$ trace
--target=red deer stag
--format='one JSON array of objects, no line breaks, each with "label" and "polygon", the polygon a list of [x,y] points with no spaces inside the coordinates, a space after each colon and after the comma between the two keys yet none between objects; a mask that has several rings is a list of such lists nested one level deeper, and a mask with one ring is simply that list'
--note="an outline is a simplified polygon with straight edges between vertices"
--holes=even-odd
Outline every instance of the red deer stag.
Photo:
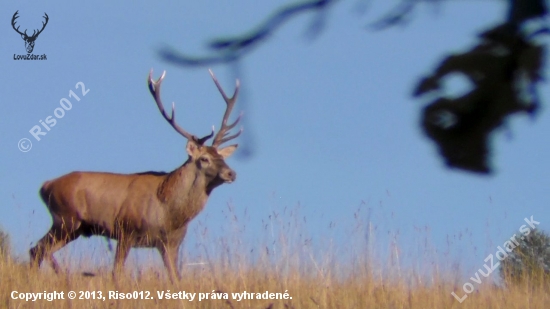
[{"label": "red deer stag", "polygon": [[131,247],[150,247],[157,248],[162,256],[164,264],[172,281],[175,273],[181,280],[180,272],[175,270],[179,247],[185,236],[189,222],[200,213],[213,189],[224,183],[232,183],[236,178],[236,173],[223,161],[237,149],[237,144],[219,149],[220,145],[239,136],[242,130],[228,137],[229,131],[236,126],[241,117],[240,115],[231,125],[227,122],[236,101],[240,83],[237,79],[235,92],[231,98],[226,95],[213,73],[209,72],[227,105],[220,129],[215,136],[211,146],[202,145],[214,135],[214,130],[207,136],[199,138],[187,132],[176,123],[173,103],[171,117],[166,113],[160,97],[161,84],[165,76],[165,71],[157,81],[152,80],[152,70],[148,79],[149,89],[162,115],[174,129],[188,140],[186,148],[189,157],[184,164],[170,173],[158,172],[150,172],[131,174],[121,174],[94,172],[73,172],[50,181],[46,181],[40,189],[40,195],[51,214],[53,222],[51,229],[30,251],[32,267],[38,268],[45,257],[55,271],[59,273],[59,266],[52,255],[71,241],[81,236],[101,235],[118,240],[113,270],[113,275],[117,274],[122,268]]}]

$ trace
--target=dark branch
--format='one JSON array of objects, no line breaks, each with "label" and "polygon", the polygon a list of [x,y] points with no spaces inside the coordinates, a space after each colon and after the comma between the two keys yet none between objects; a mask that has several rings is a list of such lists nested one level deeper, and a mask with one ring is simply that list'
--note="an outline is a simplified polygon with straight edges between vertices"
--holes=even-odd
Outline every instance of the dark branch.
[{"label": "dark branch", "polygon": [[[494,130],[505,125],[510,116],[520,113],[525,113],[534,116],[539,108],[540,100],[536,87],[542,80],[544,64],[545,47],[531,38],[549,32],[548,28],[544,27],[526,32],[524,28],[526,21],[544,16],[548,12],[542,0],[510,0],[509,13],[506,21],[480,33],[480,43],[464,53],[452,53],[442,61],[434,73],[421,80],[414,93],[414,97],[440,89],[442,85],[442,78],[446,75],[459,72],[469,78],[474,86],[472,90],[457,98],[440,96],[422,109],[422,127],[425,134],[435,142],[441,155],[448,166],[474,172],[487,174],[491,172],[491,135]],[[497,49],[505,52],[495,53]]]},{"label": "dark branch", "polygon": [[543,17],[548,13],[546,4],[545,0],[509,0],[510,4],[508,16],[508,22],[516,24],[519,24],[529,19]]},{"label": "dark branch", "polygon": [[[385,16],[380,19],[370,26],[376,30],[383,30],[396,25],[402,25],[410,21],[413,12],[417,5],[424,2],[425,3],[433,4],[437,2],[450,1],[452,0],[402,0],[399,4]],[[515,24],[519,24],[529,19],[541,17],[545,16],[547,13],[547,6],[545,0],[508,0],[509,3],[508,22]]]},{"label": "dark branch", "polygon": [[[207,66],[216,64],[233,62],[240,59],[254,48],[267,39],[285,23],[292,18],[307,12],[319,12],[308,30],[309,36],[314,36],[320,32],[323,27],[326,13],[331,4],[333,4],[338,0],[310,0],[290,4],[279,9],[253,30],[238,36],[214,39],[210,41],[207,45],[212,54],[208,56],[192,56],[175,50],[169,47],[162,48],[159,53],[163,60],[185,66]],[[384,16],[369,26],[376,30],[383,30],[393,26],[405,24],[412,19],[412,14],[420,3],[435,4],[450,0],[402,0],[394,8]],[[545,0],[509,0],[508,22],[516,24],[535,17],[541,17],[547,14],[547,8]]]},{"label": "dark branch", "polygon": [[411,15],[415,7],[420,1],[418,0],[401,0],[403,1],[399,4],[385,16],[369,26],[376,30],[384,30],[392,26],[405,24],[411,19]]},{"label": "dark branch", "polygon": [[[266,39],[288,20],[302,13],[310,11],[317,11],[321,12],[328,8],[330,4],[336,2],[336,0],[311,0],[297,3],[286,6],[280,9],[254,30],[239,36],[231,38],[221,38],[212,40],[207,46],[215,53],[212,56],[200,57],[186,55],[169,48],[165,48],[160,51],[160,55],[164,60],[182,65],[193,66],[202,66],[215,64],[232,62],[240,58],[254,47]],[[310,33],[315,34],[323,24],[318,17],[312,25]]]},{"label": "dark branch", "polygon": [[[439,88],[439,79],[445,70],[463,72],[479,84],[476,91],[460,98],[460,102],[446,98],[440,98],[424,109],[424,130],[439,146],[449,165],[472,171],[484,173],[490,172],[489,160],[490,150],[488,142],[490,134],[494,129],[502,125],[510,115],[520,112],[534,113],[540,101],[535,86],[541,79],[544,46],[531,42],[533,38],[541,34],[550,34],[550,28],[543,25],[526,33],[522,27],[525,21],[545,16],[548,12],[545,0],[507,0],[509,8],[505,21],[481,35],[479,44],[473,49],[464,53],[448,57],[450,62],[442,64],[442,71],[422,81],[417,89],[415,96]],[[237,74],[243,57],[268,39],[286,22],[302,13],[313,12],[317,14],[307,30],[310,36],[314,36],[322,31],[330,6],[338,0],[302,0],[295,3],[281,7],[257,26],[238,36],[213,39],[207,45],[209,56],[193,56],[179,52],[169,47],[162,48],[159,53],[164,60],[183,66],[209,66],[215,64],[231,64]],[[435,5],[456,0],[400,0],[388,13],[369,25],[369,29],[382,30],[409,22],[413,14],[420,4]],[[515,87],[523,81],[521,76],[527,77],[527,86],[522,90],[529,95],[530,99],[525,105],[516,95]],[[506,57],[494,56],[488,48],[505,46],[511,53]],[[487,63],[494,64],[491,68],[498,68],[499,72],[488,71]],[[484,82],[480,83],[480,76],[484,76]]]}]

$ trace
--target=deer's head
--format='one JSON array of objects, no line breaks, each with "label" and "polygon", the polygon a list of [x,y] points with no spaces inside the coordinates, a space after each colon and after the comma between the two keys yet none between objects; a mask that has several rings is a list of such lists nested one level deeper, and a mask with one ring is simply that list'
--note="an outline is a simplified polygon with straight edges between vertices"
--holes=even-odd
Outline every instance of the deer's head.
[{"label": "deer's head", "polygon": [[225,159],[231,155],[238,146],[237,144],[218,149],[211,146],[201,146],[189,140],[186,147],[192,164],[196,165],[197,169],[201,171],[205,176],[208,182],[215,187],[223,183],[232,183],[236,178],[236,173],[225,163]]},{"label": "deer's head", "polygon": [[12,22],[11,23],[14,30],[21,35],[22,38],[25,42],[25,47],[27,51],[27,53],[31,54],[34,48],[35,41],[40,33],[43,31],[47,24],[49,19],[48,15],[45,12],[45,17],[44,15],[45,21],[43,24],[42,29],[38,30],[33,30],[33,34],[31,36],[27,35],[27,29],[23,32],[19,31],[19,25],[16,29],[16,19],[20,17],[16,14],[18,14],[18,11],[16,11],[13,16],[12,18]]},{"label": "deer's head", "polygon": [[[237,148],[237,144],[231,145],[220,149],[220,145],[237,137],[242,133],[242,129],[231,136],[229,131],[237,125],[241,118],[242,114],[231,124],[226,124],[236,101],[239,89],[239,81],[237,80],[234,95],[230,98],[226,95],[212,71],[210,72],[215,84],[220,92],[226,103],[226,108],[219,131],[214,135],[214,127],[210,134],[203,137],[199,138],[189,133],[177,124],[175,120],[175,108],[173,102],[171,115],[168,115],[165,110],[160,97],[160,88],[166,72],[165,71],[157,81],[152,80],[152,70],[149,75],[148,82],[150,91],[162,115],[171,125],[174,129],[188,140],[186,149],[189,156],[188,163],[196,166],[197,170],[205,176],[209,191],[223,183],[232,183],[236,178],[236,173],[225,163],[225,159],[229,157]],[[204,145],[205,142],[214,136],[214,138],[211,146]]]}]

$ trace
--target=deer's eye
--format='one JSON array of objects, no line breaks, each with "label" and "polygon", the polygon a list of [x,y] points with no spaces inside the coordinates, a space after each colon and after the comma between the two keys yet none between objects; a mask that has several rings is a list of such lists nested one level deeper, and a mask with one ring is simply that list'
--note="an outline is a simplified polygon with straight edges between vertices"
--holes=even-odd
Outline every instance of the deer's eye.
[{"label": "deer's eye", "polygon": [[201,157],[200,160],[201,162],[205,163],[209,163],[209,159],[205,157]]}]

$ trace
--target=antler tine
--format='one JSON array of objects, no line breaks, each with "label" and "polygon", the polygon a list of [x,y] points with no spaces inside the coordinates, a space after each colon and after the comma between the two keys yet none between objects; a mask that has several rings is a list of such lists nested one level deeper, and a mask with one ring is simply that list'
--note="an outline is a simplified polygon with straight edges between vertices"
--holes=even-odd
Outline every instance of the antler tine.
[{"label": "antler tine", "polygon": [[[44,17],[43,15],[43,18],[45,18],[45,22],[41,22],[43,23],[42,29],[38,31],[39,32],[35,35],[38,35],[43,31],[47,24],[49,20],[49,18],[46,12]],[[34,37],[34,32],[33,35]]]},{"label": "antler tine", "polygon": [[[152,77],[153,69],[151,69],[148,79],[148,83],[149,89],[160,111],[163,116],[170,124],[175,130],[189,140],[197,142],[201,141],[203,139],[198,139],[193,135],[189,133],[179,126],[175,121],[175,106],[172,102],[172,109],[171,116],[168,115],[165,110],[160,97],[160,90],[162,82],[166,74],[166,71],[163,71],[162,75],[155,82]],[[213,132],[209,135],[212,136]],[[204,137],[206,138],[202,143],[208,138]]]},{"label": "antler tine", "polygon": [[16,19],[19,18],[18,13],[18,11],[16,11],[13,16],[12,19],[12,26],[15,31],[21,35],[23,35],[25,34],[19,31],[20,26],[19,26],[16,28],[15,29],[16,23]]},{"label": "antler tine", "polygon": [[237,137],[243,132],[242,128],[240,131],[233,135],[226,137],[231,129],[235,127],[242,117],[242,112],[238,117],[232,124],[228,125],[227,122],[229,117],[236,102],[239,91],[240,83],[238,79],[236,81],[236,87],[233,96],[230,98],[228,97],[218,81],[212,70],[209,70],[211,76],[216,86],[224,99],[226,103],[226,110],[223,117],[220,129],[214,138],[212,145],[213,147],[217,147],[226,142]]},{"label": "antler tine", "polygon": [[[241,128],[237,133],[228,137],[226,137],[222,139],[218,142],[218,145],[220,145],[239,136],[243,131],[243,128]],[[229,133],[227,131],[227,133],[223,135],[225,136]]]},{"label": "antler tine", "polygon": [[197,138],[197,143],[201,145],[205,144],[203,143],[205,142],[209,139],[214,136],[214,127],[212,127],[212,130],[210,134],[198,139]]}]

